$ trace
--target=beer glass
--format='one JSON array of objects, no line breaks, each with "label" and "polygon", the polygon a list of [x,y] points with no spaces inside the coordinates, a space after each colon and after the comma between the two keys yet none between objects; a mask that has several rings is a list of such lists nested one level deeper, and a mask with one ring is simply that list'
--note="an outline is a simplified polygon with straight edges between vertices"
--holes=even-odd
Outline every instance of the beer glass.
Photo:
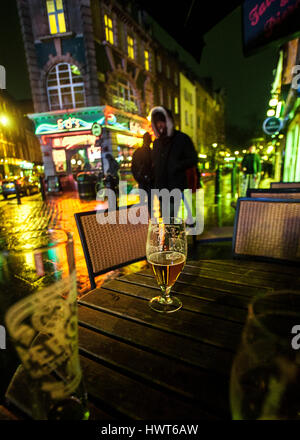
[{"label": "beer glass", "polygon": [[240,346],[232,367],[230,385],[230,397],[232,417],[236,420],[300,420],[299,398],[300,386],[300,292],[282,291],[272,293],[255,299],[250,305],[247,321],[243,332]]},{"label": "beer glass", "polygon": [[76,277],[72,235],[62,230],[35,230],[0,237],[0,292],[7,297],[5,320],[6,328],[22,364],[8,387],[8,395],[15,392],[17,388],[13,383],[19,383],[22,375],[23,389],[29,389],[30,401],[26,395],[15,396],[16,400],[24,398],[29,403],[28,414],[37,420],[86,419],[90,416],[87,406],[87,396],[84,388],[79,360],[78,343],[77,296]]},{"label": "beer glass", "polygon": [[154,219],[149,220],[149,225],[147,239],[146,252],[147,260],[151,267],[157,282],[161,290],[161,295],[152,298],[150,302],[150,307],[157,312],[168,313],[174,312],[178,310],[182,307],[182,303],[177,297],[171,296],[170,290],[176,281],[182,270],[185,264],[187,256],[187,241],[185,225],[182,219],[172,218],[165,222],[164,219]]}]

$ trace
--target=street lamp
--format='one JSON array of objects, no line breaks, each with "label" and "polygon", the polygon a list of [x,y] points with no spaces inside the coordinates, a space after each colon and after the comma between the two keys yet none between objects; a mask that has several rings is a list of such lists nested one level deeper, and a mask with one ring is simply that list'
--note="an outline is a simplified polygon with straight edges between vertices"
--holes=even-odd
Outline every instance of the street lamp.
[{"label": "street lamp", "polygon": [[10,120],[6,117],[8,116],[2,115],[0,117],[0,123],[4,126],[8,125],[9,121]]},{"label": "street lamp", "polygon": [[214,148],[215,148],[219,145],[217,143],[213,143],[212,146]]}]

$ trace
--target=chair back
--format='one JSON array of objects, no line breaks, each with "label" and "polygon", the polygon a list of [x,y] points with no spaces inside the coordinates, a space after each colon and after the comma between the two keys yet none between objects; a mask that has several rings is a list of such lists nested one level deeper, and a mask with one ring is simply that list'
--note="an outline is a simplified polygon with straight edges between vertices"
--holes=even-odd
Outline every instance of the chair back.
[{"label": "chair back", "polygon": [[237,203],[233,239],[233,256],[241,258],[253,257],[265,260],[278,260],[294,262],[300,262],[300,200],[284,199],[240,198]]},{"label": "chair back", "polygon": [[300,182],[272,182],[271,184],[271,188],[300,188]]},{"label": "chair back", "polygon": [[133,205],[128,207],[122,207],[113,211],[107,211],[107,210],[76,213],[75,217],[84,253],[92,289],[96,288],[95,277],[102,274],[129,264],[135,262],[145,259],[146,253],[146,245],[148,226],[148,210],[147,205]]},{"label": "chair back", "polygon": [[300,199],[300,188],[279,188],[257,189],[253,189],[249,188],[247,191],[247,197],[264,198],[278,198],[282,199],[283,198],[288,199],[292,198],[293,199]]}]

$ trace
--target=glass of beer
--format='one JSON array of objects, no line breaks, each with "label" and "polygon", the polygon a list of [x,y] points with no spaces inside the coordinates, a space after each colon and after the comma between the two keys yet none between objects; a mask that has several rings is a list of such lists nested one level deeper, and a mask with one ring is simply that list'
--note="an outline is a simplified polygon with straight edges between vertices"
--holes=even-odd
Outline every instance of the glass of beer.
[{"label": "glass of beer", "polygon": [[187,240],[184,221],[181,219],[171,218],[166,222],[162,219],[151,219],[149,223],[146,251],[147,260],[151,267],[157,282],[161,290],[161,295],[155,297],[150,300],[150,307],[157,312],[165,313],[169,313],[177,311],[182,307],[182,303],[177,297],[171,296],[170,291],[180,274],[186,261],[187,253]]}]

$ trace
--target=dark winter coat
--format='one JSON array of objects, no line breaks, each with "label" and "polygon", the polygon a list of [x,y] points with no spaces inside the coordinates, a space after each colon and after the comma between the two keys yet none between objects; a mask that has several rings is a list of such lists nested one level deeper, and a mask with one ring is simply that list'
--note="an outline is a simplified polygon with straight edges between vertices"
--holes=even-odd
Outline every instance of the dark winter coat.
[{"label": "dark winter coat", "polygon": [[[151,122],[154,133],[157,139],[154,141],[152,158],[153,156],[154,188],[161,190],[165,188],[170,190],[178,188],[182,191],[188,187],[187,170],[193,167],[197,169],[198,157],[192,141],[188,135],[174,129],[174,122],[171,114],[169,110],[162,106],[156,106],[151,111]],[[164,114],[166,122],[166,136],[161,136],[156,126],[154,116],[156,112]]]},{"label": "dark winter coat", "polygon": [[254,153],[249,153],[244,156],[244,157],[242,161],[242,168],[248,169],[244,172],[247,174],[256,174],[261,172],[261,162],[260,157],[258,154]]},{"label": "dark winter coat", "polygon": [[154,141],[153,148],[154,183],[154,188],[159,189],[166,188],[170,190],[177,188],[182,191],[188,187],[186,169],[197,166],[198,158],[193,143],[189,136],[179,131],[174,130],[172,136],[163,138],[159,138]]},{"label": "dark winter coat", "polygon": [[152,152],[150,147],[143,146],[134,151],[132,158],[131,170],[134,178],[140,186],[145,187],[151,187],[153,182],[152,157]]}]

